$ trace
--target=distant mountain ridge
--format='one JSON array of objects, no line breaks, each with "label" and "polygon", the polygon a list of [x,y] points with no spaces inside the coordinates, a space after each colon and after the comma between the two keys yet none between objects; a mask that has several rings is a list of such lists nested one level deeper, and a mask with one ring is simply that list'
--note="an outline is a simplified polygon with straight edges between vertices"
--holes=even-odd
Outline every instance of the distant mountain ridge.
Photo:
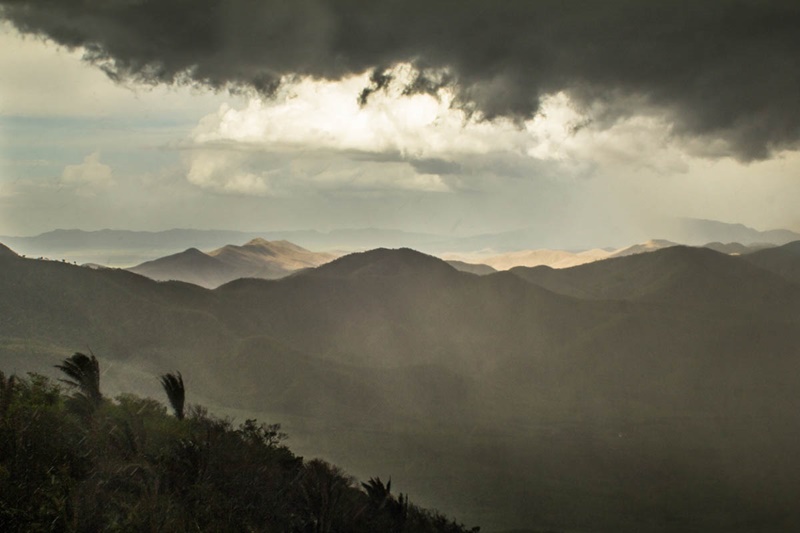
[{"label": "distant mountain ridge", "polygon": [[[583,250],[598,246],[617,249],[647,238],[644,230],[635,232],[637,236],[620,236],[601,242],[559,236],[539,227],[469,236],[450,235],[375,228],[334,229],[330,231],[302,230],[245,231],[181,229],[158,231],[99,230],[91,231],[60,229],[28,237],[0,237],[0,241],[27,256],[41,256],[83,263],[95,263],[108,266],[127,267],[192,248],[211,250],[233,243],[244,243],[256,238],[272,241],[287,240],[307,249],[327,251],[359,251],[383,246],[393,248],[407,247],[433,254],[475,254],[481,251],[484,257],[501,255],[510,252],[554,249]],[[696,219],[678,219],[646,231],[651,235],[682,244],[695,245],[718,242],[743,244],[747,246],[760,243],[778,245],[800,239],[800,234],[787,230],[760,231],[743,225]],[[475,258],[447,257],[451,259],[474,262]],[[546,264],[553,265],[553,260],[546,260]],[[498,268],[523,265],[519,263]],[[524,266],[535,266],[530,261]],[[575,265],[564,263],[562,267]]]},{"label": "distant mountain ridge", "polygon": [[315,267],[334,259],[334,254],[312,252],[287,241],[277,241],[271,242],[257,237],[241,246],[230,245],[205,253],[195,248],[191,248],[179,253],[143,263],[127,270],[160,281],[167,281],[171,280],[189,282],[206,288],[215,288],[236,279],[245,278],[278,279],[300,269]]},{"label": "distant mountain ridge", "polygon": [[653,239],[642,243],[636,244],[616,251],[608,255],[607,258],[623,257],[636,254],[652,252],[657,250],[677,246],[680,244],[664,239]]},{"label": "distant mountain ridge", "polygon": [[625,255],[567,269],[531,268],[519,267],[512,269],[511,273],[556,293],[583,299],[658,301],[672,301],[676,304],[693,301],[721,303],[721,295],[726,295],[725,305],[732,309],[742,307],[754,311],[765,305],[774,310],[792,307],[793,303],[800,302],[800,291],[787,287],[788,280],[757,266],[746,259],[720,253],[704,247],[666,246],[653,252]]},{"label": "distant mountain ridge", "polygon": [[531,267],[545,265],[555,268],[564,268],[603,259],[610,256],[611,252],[605,250],[595,249],[578,252],[573,252],[561,250],[540,249],[538,250],[525,250],[481,257],[477,255],[469,256],[460,256],[456,254],[450,254],[443,256],[453,260],[470,261],[476,264],[486,265],[496,270],[507,270],[516,266],[527,266]]},{"label": "distant mountain ridge", "polygon": [[312,230],[256,231],[175,229],[160,231],[102,230],[92,231],[59,229],[29,237],[0,236],[0,241],[29,256],[43,256],[58,259],[64,257],[80,263],[91,262],[109,266],[128,267],[142,263],[142,259],[151,260],[167,255],[173,255],[190,248],[212,250],[234,243],[242,243],[258,239],[273,241],[287,240],[309,249],[336,250],[362,250],[380,245],[393,247],[422,245],[443,240],[441,236],[395,230],[363,228],[359,229],[342,229],[323,232]]},{"label": "distant mountain ridge", "polygon": [[[663,239],[655,239],[615,250],[601,249],[594,249],[577,252],[561,250],[528,250],[513,252],[497,255],[474,255],[444,254],[444,258],[451,262],[468,261],[474,265],[483,265],[496,270],[509,270],[516,267],[548,267],[558,269],[568,268],[613,258],[652,252],[681,244]],[[725,243],[713,242],[702,246],[725,254],[742,255],[766,248],[770,248],[773,245],[763,244],[746,246],[739,243]]]},{"label": "distant mountain ridge", "polygon": [[784,229],[778,229],[762,231],[737,223],[727,223],[706,219],[682,218],[673,222],[670,228],[666,230],[666,237],[671,240],[690,245],[700,245],[711,242],[736,242],[748,245],[768,243],[768,244],[781,245],[800,239],[800,233]]}]

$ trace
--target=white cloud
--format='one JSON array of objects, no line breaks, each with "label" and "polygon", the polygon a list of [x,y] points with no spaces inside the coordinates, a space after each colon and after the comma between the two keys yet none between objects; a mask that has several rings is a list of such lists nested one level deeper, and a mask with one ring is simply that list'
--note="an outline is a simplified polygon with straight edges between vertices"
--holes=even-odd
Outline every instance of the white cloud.
[{"label": "white cloud", "polygon": [[329,154],[322,157],[297,159],[290,163],[292,185],[324,191],[339,191],[380,193],[382,191],[403,191],[446,192],[451,189],[445,178],[435,173],[419,172],[405,162],[399,161],[378,161],[360,160],[356,164],[346,157]]},{"label": "white cloud", "polygon": [[252,195],[266,195],[270,193],[269,177],[268,172],[255,173],[244,170],[245,160],[244,154],[232,151],[211,150],[193,152],[190,156],[189,170],[187,176],[189,182],[200,187],[222,193]]},{"label": "white cloud", "polygon": [[[190,135],[190,143],[197,155],[208,149],[284,154],[285,188],[292,186],[289,163],[322,152],[348,158],[364,172],[364,158],[385,161],[383,170],[375,166],[376,176],[354,180],[352,171],[320,176],[319,182],[338,183],[345,188],[368,180],[374,188],[433,190],[453,190],[453,178],[423,171],[434,166],[420,162],[440,161],[438,168],[456,168],[452,173],[474,180],[487,175],[515,177],[540,177],[544,162],[552,170],[548,175],[566,179],[591,175],[601,169],[607,173],[644,171],[654,174],[687,172],[689,155],[683,151],[681,141],[673,137],[671,125],[660,115],[634,116],[601,126],[592,125],[591,116],[577,110],[563,92],[543,98],[540,113],[519,125],[505,119],[489,121],[478,120],[451,106],[453,94],[442,88],[436,96],[424,94],[402,95],[403,81],[413,76],[412,67],[400,65],[394,72],[395,82],[385,90],[372,93],[366,105],[360,107],[357,96],[370,83],[367,73],[334,82],[308,79],[286,83],[274,99],[253,99],[239,108],[224,103],[217,112],[204,117]],[[416,177],[398,180],[386,171],[389,163],[403,162]],[[241,174],[231,166],[227,175],[218,180],[221,189],[245,190],[235,185]],[[202,174],[206,156],[189,157],[190,175]],[[243,165],[253,167],[255,155],[236,157]],[[492,161],[514,161],[511,166],[505,163],[492,166]]]},{"label": "white cloud", "polygon": [[66,165],[62,173],[61,180],[61,184],[81,187],[85,186],[92,187],[107,187],[113,183],[112,170],[110,166],[100,162],[100,156],[98,152],[95,152],[86,156],[81,164],[73,165]]},{"label": "white cloud", "polygon": [[[438,98],[430,95],[401,96],[402,79],[412,75],[408,67],[400,66],[394,74],[399,83],[372,94],[366,105],[359,106],[358,95],[370,83],[367,73],[335,82],[306,79],[285,84],[274,100],[251,99],[247,105],[237,108],[224,104],[217,112],[202,119],[191,134],[187,176],[192,183],[222,192],[287,195],[297,188],[386,191],[407,190],[438,192],[452,190],[455,178],[437,173],[449,168],[446,164],[430,164],[430,160],[454,162],[477,155],[508,153],[524,156],[531,139],[530,133],[506,120],[483,122],[468,119],[463,112],[450,106],[452,97],[447,90],[439,91]],[[246,183],[257,186],[241,187],[242,175],[248,176]]]},{"label": "white cloud", "polygon": [[195,143],[231,142],[255,144],[277,148],[308,148],[377,153],[396,152],[411,158],[439,157],[450,154],[502,151],[522,151],[529,140],[527,134],[508,121],[480,122],[468,119],[462,111],[450,107],[452,97],[446,89],[439,90],[438,97],[423,94],[400,96],[400,84],[390,86],[388,91],[373,93],[365,106],[360,106],[357,98],[361,90],[370,84],[367,73],[335,82],[306,79],[285,86],[273,100],[251,99],[247,105],[238,109],[225,104],[215,113],[204,118],[191,135]]},{"label": "white cloud", "polygon": [[339,153],[327,151],[315,151],[305,152],[299,157],[266,151],[212,147],[201,147],[188,151],[185,158],[188,169],[186,176],[189,182],[204,189],[223,194],[284,197],[299,193],[335,191],[354,192],[374,191],[416,191],[443,192],[450,189],[442,177],[436,174],[417,172],[409,165],[401,161],[380,161],[360,160],[356,162]]}]

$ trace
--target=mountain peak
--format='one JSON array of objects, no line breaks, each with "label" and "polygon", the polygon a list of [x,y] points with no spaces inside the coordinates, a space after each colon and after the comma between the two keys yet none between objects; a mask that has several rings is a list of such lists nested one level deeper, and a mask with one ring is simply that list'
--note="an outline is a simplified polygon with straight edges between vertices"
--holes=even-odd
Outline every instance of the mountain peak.
[{"label": "mountain peak", "polygon": [[310,253],[308,250],[298,245],[286,240],[281,240],[271,241],[258,237],[249,241],[240,247],[230,247],[233,248],[244,248],[251,249],[256,248],[260,250],[267,250],[271,252],[291,252]]},{"label": "mountain peak", "polygon": [[365,276],[373,277],[456,272],[454,268],[441,259],[407,248],[393,249],[379,248],[363,252],[350,254],[308,272],[311,276],[317,274],[337,277]]},{"label": "mountain peak", "polygon": [[202,256],[206,256],[208,255],[198,249],[193,247],[191,247],[180,253],[181,255],[190,256],[194,256],[198,257],[202,255]]},{"label": "mountain peak", "polygon": [[273,243],[263,238],[259,237],[252,239],[244,244],[243,246],[269,246]]}]

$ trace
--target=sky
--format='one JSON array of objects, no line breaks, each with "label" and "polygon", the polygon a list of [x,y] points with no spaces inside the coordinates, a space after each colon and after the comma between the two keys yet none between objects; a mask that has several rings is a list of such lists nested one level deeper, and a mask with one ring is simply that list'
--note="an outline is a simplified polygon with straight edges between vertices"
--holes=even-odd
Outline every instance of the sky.
[{"label": "sky", "polygon": [[58,228],[159,230],[173,228],[273,230],[375,227],[460,236],[533,228],[567,247],[619,245],[658,236],[660,224],[671,216],[714,219],[763,229],[784,228],[800,231],[800,31],[800,7],[795,1],[584,1],[548,2],[468,0],[407,1],[147,0],[0,0],[0,235],[31,235]]}]

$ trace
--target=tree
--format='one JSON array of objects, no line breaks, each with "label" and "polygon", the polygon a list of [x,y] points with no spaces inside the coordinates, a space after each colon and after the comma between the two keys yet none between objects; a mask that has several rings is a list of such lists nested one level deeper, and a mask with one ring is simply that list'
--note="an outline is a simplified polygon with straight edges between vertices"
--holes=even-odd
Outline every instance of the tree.
[{"label": "tree", "polygon": [[100,389],[100,377],[99,364],[94,354],[88,355],[78,352],[63,361],[62,365],[54,365],[72,379],[65,379],[59,380],[70,386],[78,389],[77,396],[82,399],[93,409],[100,405],[103,399]]},{"label": "tree", "polygon": [[346,477],[340,469],[320,459],[313,459],[305,465],[304,471],[299,483],[300,495],[304,510],[303,517],[305,521],[301,530],[305,533],[328,533],[339,530],[337,526],[348,522],[350,517],[346,516],[344,501],[348,492],[351,488],[352,479]]},{"label": "tree", "polygon": [[400,493],[396,499],[391,493],[391,479],[384,485],[380,478],[370,478],[368,482],[361,484],[362,488],[366,491],[373,516],[379,517],[382,515],[388,522],[381,524],[383,529],[389,531],[402,531],[407,521],[409,512],[409,506],[408,497]]},{"label": "tree", "polygon": [[185,399],[185,388],[181,373],[178,372],[175,374],[168,373],[161,376],[160,381],[167,395],[170,404],[173,409],[175,415],[179,420],[183,420],[185,415],[184,411]]},{"label": "tree", "polygon": [[2,420],[9,408],[14,394],[15,376],[12,375],[6,378],[5,374],[0,370],[0,420]]}]

